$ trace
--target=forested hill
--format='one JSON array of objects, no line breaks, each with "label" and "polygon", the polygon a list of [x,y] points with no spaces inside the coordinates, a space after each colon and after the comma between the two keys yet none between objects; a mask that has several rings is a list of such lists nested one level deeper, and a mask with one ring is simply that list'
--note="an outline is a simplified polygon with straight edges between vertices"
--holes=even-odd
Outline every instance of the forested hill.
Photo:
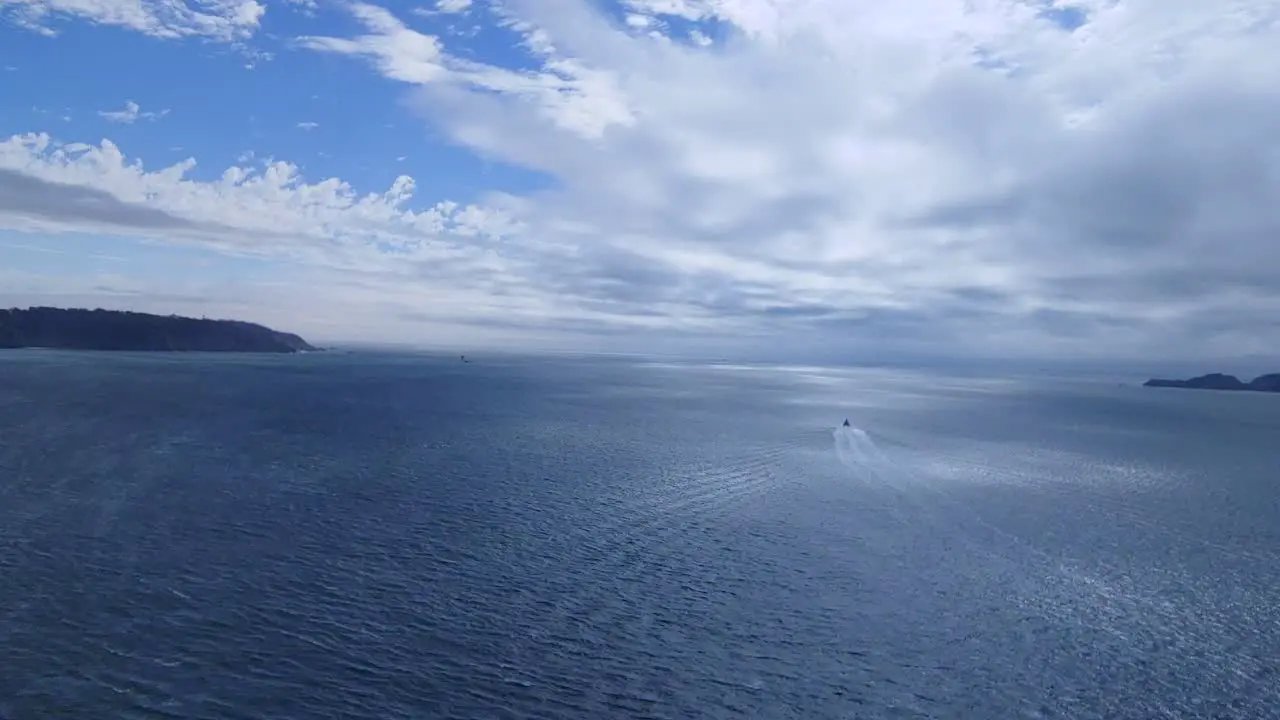
[{"label": "forested hill", "polygon": [[63,349],[133,351],[209,351],[286,353],[317,350],[296,334],[279,332],[257,324],[231,320],[213,320],[122,311],[33,307],[26,309],[0,309],[0,348],[38,347]]},{"label": "forested hill", "polygon": [[1280,373],[1272,373],[1259,376],[1246,383],[1235,376],[1221,373],[1213,373],[1184,380],[1153,378],[1145,382],[1143,386],[1154,387],[1246,391],[1254,391],[1280,393]]}]

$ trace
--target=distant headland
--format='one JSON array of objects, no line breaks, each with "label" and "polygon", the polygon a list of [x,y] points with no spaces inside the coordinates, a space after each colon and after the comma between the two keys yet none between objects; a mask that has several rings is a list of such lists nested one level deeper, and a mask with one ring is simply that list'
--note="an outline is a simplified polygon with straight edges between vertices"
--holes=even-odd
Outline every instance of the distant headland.
[{"label": "distant headland", "polygon": [[113,351],[192,351],[215,352],[288,353],[318,350],[296,334],[279,332],[257,324],[242,321],[199,319],[171,315],[167,316],[125,311],[32,307],[25,309],[0,309],[0,348],[36,348]]},{"label": "distant headland", "polygon": [[1273,373],[1260,376],[1247,383],[1232,375],[1219,373],[1212,373],[1184,380],[1162,379],[1151,379],[1143,384],[1148,387],[1163,387],[1197,389],[1249,391],[1280,393],[1280,373]]}]

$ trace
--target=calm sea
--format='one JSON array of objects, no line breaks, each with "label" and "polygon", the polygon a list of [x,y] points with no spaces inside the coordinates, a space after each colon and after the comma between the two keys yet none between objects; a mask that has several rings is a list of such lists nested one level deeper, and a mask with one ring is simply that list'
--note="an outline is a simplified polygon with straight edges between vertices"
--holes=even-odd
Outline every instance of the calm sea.
[{"label": "calm sea", "polygon": [[1268,718],[1280,708],[1280,396],[1152,389],[1086,381],[963,378],[904,371],[662,364],[624,360],[457,358],[336,353],[267,357],[0,352],[0,718],[378,718],[966,718]]}]

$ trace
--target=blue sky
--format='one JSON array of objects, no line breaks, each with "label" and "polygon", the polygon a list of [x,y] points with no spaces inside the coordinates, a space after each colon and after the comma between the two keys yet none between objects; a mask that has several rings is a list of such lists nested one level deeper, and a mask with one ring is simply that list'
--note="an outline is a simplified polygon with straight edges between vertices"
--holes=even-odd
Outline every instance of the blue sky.
[{"label": "blue sky", "polygon": [[891,4],[861,0],[427,0],[395,4],[252,0],[13,0],[0,6],[0,305],[71,304],[246,317],[327,341],[356,340],[445,346],[791,353],[799,357],[911,354],[1018,357],[1198,356],[1266,353],[1280,338],[1276,190],[1280,190],[1280,152],[1271,127],[1280,114],[1277,5],[1271,0],[1197,4],[1130,0],[915,0]]},{"label": "blue sky", "polygon": [[[490,187],[518,193],[546,184],[545,177],[488,161],[447,141],[402,107],[403,86],[375,75],[359,64],[297,48],[292,39],[306,35],[347,35],[360,29],[343,7],[327,3],[313,10],[283,2],[268,9],[251,48],[141,36],[128,30],[97,26],[67,18],[46,23],[60,34],[55,38],[11,26],[1,28],[5,62],[3,119],[9,129],[57,130],[83,138],[110,138],[150,164],[169,164],[193,156],[200,160],[190,177],[210,181],[249,154],[290,159],[308,175],[341,177],[359,188],[386,187],[401,173],[415,176],[424,196],[471,202]],[[527,54],[517,49],[515,34],[486,22],[474,37],[466,37],[477,24],[468,14],[406,15],[405,20],[424,33],[466,36],[465,55],[483,61],[518,66],[528,64]],[[126,110],[126,102],[136,103],[142,113],[165,113],[128,122],[103,117],[101,113]]]}]

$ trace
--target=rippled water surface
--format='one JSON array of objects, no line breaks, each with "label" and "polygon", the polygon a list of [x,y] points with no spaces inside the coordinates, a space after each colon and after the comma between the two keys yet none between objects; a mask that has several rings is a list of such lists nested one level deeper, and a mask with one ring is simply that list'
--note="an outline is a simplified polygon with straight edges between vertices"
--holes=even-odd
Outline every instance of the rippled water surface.
[{"label": "rippled water surface", "polygon": [[1280,710],[1280,396],[1147,389],[1106,384],[950,378],[913,372],[678,365],[622,361],[479,359],[469,364],[424,357],[329,354],[266,358],[0,352],[0,718],[612,718],[1268,718]]}]

